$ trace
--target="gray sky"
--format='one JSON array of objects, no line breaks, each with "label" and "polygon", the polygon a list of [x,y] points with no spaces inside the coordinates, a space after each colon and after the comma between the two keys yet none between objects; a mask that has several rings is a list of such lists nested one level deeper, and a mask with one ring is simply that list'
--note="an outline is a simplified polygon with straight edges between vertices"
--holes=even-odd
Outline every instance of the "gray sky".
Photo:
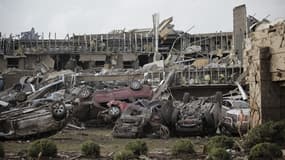
[{"label": "gray sky", "polygon": [[221,31],[232,31],[232,10],[235,6],[246,3],[247,7],[247,13],[252,15],[255,14],[257,18],[263,18],[270,14],[269,20],[273,20],[285,17],[285,0],[177,0],[173,1],[169,0],[0,0],[0,32],[5,33],[18,33],[29,30],[31,27],[35,27],[36,31],[40,33],[57,32],[58,35],[64,35],[67,33],[75,33],[79,34],[90,33],[105,33],[115,29],[121,29],[126,28],[127,30],[137,28],[152,27],[152,14],[156,12],[160,13],[160,20],[173,16],[174,19],[175,29],[184,30],[184,31],[194,25],[196,27],[190,32],[197,33]]}]

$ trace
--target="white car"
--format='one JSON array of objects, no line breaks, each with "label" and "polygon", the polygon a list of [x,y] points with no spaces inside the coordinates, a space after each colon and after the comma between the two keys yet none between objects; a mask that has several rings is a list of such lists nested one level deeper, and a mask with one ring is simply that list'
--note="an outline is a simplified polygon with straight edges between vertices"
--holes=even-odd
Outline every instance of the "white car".
[{"label": "white car", "polygon": [[241,135],[247,132],[249,128],[249,124],[250,110],[248,102],[247,102],[243,100],[228,99],[224,99],[223,101],[222,108],[222,113],[223,115],[220,127],[222,133],[231,134],[239,134]]}]

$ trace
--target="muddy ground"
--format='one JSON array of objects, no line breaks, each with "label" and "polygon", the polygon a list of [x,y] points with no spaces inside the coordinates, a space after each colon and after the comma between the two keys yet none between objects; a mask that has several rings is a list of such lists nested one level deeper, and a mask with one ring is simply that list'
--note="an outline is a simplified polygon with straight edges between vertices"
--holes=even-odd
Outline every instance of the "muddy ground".
[{"label": "muddy ground", "polygon": [[[93,129],[81,130],[69,129],[65,129],[55,135],[48,138],[56,143],[57,145],[60,157],[63,157],[60,159],[82,159],[78,156],[80,156],[81,143],[87,140],[93,140],[101,146],[101,155],[104,157],[109,157],[117,151],[123,150],[126,144],[131,141],[135,139],[125,139],[113,138],[111,134],[112,129],[100,128],[91,128]],[[169,157],[171,147],[172,147],[176,140],[181,138],[158,139],[146,138],[141,139],[146,142],[149,148],[150,156],[161,157]],[[11,158],[20,158],[16,155],[20,155],[28,148],[32,141],[26,141],[7,141],[3,143],[5,150],[7,156]],[[203,158],[206,156],[202,154],[203,146],[207,143],[208,137],[199,137],[195,136],[190,138],[195,147],[195,149],[198,154],[196,155],[197,159]]]},{"label": "muddy ground", "polygon": [[[112,155],[117,151],[123,150],[126,144],[135,139],[125,139],[113,138],[111,134],[112,129],[102,128],[90,128],[85,130],[65,129],[55,135],[47,138],[55,142],[58,148],[58,158],[52,158],[55,159],[66,159],[70,160],[75,159],[86,159],[81,154],[81,145],[84,141],[88,140],[92,140],[99,144],[101,148],[102,159],[111,159]],[[182,158],[176,158],[171,156],[171,148],[174,144],[176,140],[181,139],[191,139],[195,149],[196,153],[195,155],[188,156],[182,159],[188,159],[200,160],[205,159],[207,155],[203,154],[203,150],[204,146],[208,141],[210,137],[191,136],[193,137],[178,137],[166,139],[162,139],[144,138],[140,139],[146,142],[149,149],[148,157],[152,159],[164,160],[175,159],[180,159]],[[7,141],[2,143],[5,149],[6,159],[21,159],[21,157],[25,157],[25,152],[29,147],[29,145],[33,142],[28,140],[22,141]],[[246,155],[240,155],[238,152],[238,156],[234,156],[234,160],[244,160]],[[239,141],[239,138],[235,137],[235,140]]]}]

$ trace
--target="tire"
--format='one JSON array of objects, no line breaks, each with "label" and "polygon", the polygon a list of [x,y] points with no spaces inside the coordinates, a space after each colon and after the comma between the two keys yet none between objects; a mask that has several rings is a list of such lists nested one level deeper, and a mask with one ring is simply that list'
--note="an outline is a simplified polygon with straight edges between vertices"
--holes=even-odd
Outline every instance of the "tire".
[{"label": "tire", "polygon": [[185,92],[183,96],[183,101],[182,99],[183,103],[188,103],[190,99],[190,93],[189,92]]},{"label": "tire", "polygon": [[205,122],[206,120],[205,124],[206,123],[204,127],[205,129],[206,127],[207,132],[206,130],[207,134],[214,135],[216,131],[217,127],[216,125],[215,127],[215,123],[214,120],[213,115],[208,112],[206,112],[205,114],[204,112]]},{"label": "tire", "polygon": [[216,104],[217,102],[219,105],[223,105],[222,104],[223,97],[222,92],[216,92],[215,97]]},{"label": "tire", "polygon": [[89,97],[91,95],[91,91],[87,88],[85,88],[85,87],[81,89],[78,96],[79,96],[80,99],[84,99]]},{"label": "tire", "polygon": [[67,111],[65,105],[61,102],[55,102],[51,105],[52,109],[52,114],[55,120],[59,121],[65,118],[67,113]]},{"label": "tire", "polygon": [[162,101],[161,106],[160,113],[162,117],[162,119],[165,121],[162,123],[166,123],[168,125],[172,123],[172,114],[174,109],[171,102],[169,101]]},{"label": "tire", "polygon": [[19,83],[18,83],[14,85],[13,88],[15,90],[18,92],[22,90],[23,86]]},{"label": "tire", "polygon": [[110,106],[108,113],[111,117],[115,118],[120,116],[121,112],[120,108],[116,106],[112,106],[111,108]]},{"label": "tire", "polygon": [[18,102],[23,102],[27,100],[27,95],[23,92],[18,92],[15,96],[15,100]]},{"label": "tire", "polygon": [[179,117],[178,118],[179,114],[179,110],[175,108],[173,111],[171,119],[171,122],[172,126],[175,126],[177,122]]},{"label": "tire", "polygon": [[24,76],[20,78],[19,83],[23,85],[25,84],[29,77],[30,76]]},{"label": "tire", "polygon": [[130,88],[133,90],[140,90],[142,87],[141,83],[139,81],[135,80],[134,82],[133,80],[130,84]]},{"label": "tire", "polygon": [[163,139],[168,139],[170,136],[170,131],[168,127],[163,125],[161,125],[159,129],[159,137]]}]

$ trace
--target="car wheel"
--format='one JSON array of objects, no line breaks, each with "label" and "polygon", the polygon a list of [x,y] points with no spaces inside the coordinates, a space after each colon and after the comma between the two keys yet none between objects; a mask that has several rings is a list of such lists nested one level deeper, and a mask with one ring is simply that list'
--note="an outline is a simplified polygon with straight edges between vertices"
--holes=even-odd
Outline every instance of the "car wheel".
[{"label": "car wheel", "polygon": [[172,126],[173,125],[174,127],[177,122],[179,117],[179,110],[175,108],[173,111],[171,119]]},{"label": "car wheel", "polygon": [[223,97],[222,92],[216,92],[215,99],[216,103],[219,103],[217,104],[222,105]]},{"label": "car wheel", "polygon": [[221,126],[219,127],[221,134],[228,136],[232,136],[228,130],[223,126]]},{"label": "car wheel", "polygon": [[205,122],[206,120],[205,124],[206,122],[205,126],[206,125],[205,127],[207,131],[207,133],[211,135],[214,134],[215,134],[216,130],[217,127],[216,127],[214,119],[212,114],[208,112],[206,112],[205,114],[204,112]]},{"label": "car wheel", "polygon": [[23,85],[24,85],[29,78],[29,76],[24,76],[20,78],[19,83]]},{"label": "car wheel", "polygon": [[190,93],[189,92],[185,92],[183,96],[183,101],[182,99],[183,103],[188,103],[190,99]]},{"label": "car wheel", "polygon": [[117,117],[121,114],[121,111],[119,107],[114,106],[110,108],[108,112],[108,114],[112,117],[116,118]]},{"label": "car wheel", "polygon": [[171,124],[172,122],[172,118],[171,120],[173,112],[174,109],[171,102],[169,101],[162,101],[161,106],[160,113],[162,117],[162,118],[166,124]]},{"label": "car wheel", "polygon": [[22,90],[23,86],[19,83],[18,83],[14,85],[13,88],[15,90],[18,92]]},{"label": "car wheel", "polygon": [[170,137],[170,133],[169,128],[163,125],[161,125],[159,129],[159,134],[160,138],[165,139],[169,138]]},{"label": "car wheel", "polygon": [[15,100],[19,102],[23,102],[27,100],[27,95],[23,92],[18,92],[15,96]]},{"label": "car wheel", "polygon": [[87,88],[82,88],[80,92],[79,93],[79,98],[84,99],[89,97],[91,93],[89,89]]},{"label": "car wheel", "polygon": [[133,80],[130,84],[130,88],[133,90],[140,90],[142,87],[141,83],[139,81],[135,80],[134,82]]},{"label": "car wheel", "polygon": [[65,106],[62,102],[56,102],[52,104],[52,114],[55,119],[59,121],[60,120],[64,119],[66,116],[67,112]]}]

